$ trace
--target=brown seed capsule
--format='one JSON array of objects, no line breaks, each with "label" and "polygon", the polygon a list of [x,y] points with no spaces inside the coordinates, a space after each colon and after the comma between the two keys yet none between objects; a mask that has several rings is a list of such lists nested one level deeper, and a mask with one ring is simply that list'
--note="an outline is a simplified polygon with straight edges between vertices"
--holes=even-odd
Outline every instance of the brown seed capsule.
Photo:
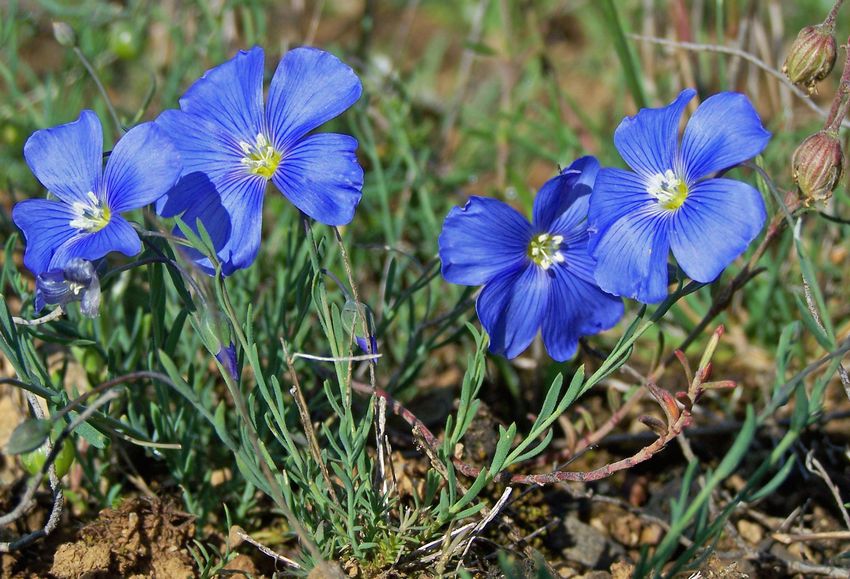
[{"label": "brown seed capsule", "polygon": [[835,133],[823,130],[810,136],[801,143],[795,151],[792,158],[793,176],[799,192],[807,205],[815,201],[824,201],[830,198],[839,181],[842,173],[844,156],[841,143]]},{"label": "brown seed capsule", "polygon": [[836,60],[837,52],[837,43],[832,33],[833,27],[823,24],[815,26],[807,26],[801,30],[789,51],[782,70],[794,84],[803,86],[812,94],[815,90],[815,85],[832,71]]}]

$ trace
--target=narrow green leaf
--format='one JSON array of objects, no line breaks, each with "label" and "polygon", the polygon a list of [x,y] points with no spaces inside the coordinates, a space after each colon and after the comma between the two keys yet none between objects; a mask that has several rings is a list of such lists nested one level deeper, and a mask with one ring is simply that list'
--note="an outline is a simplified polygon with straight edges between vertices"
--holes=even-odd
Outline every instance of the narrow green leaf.
[{"label": "narrow green leaf", "polygon": [[760,489],[747,497],[747,502],[754,502],[771,495],[778,489],[790,474],[796,463],[796,456],[792,455],[782,466],[778,472],[771,479],[768,483]]},{"label": "narrow green leaf", "polygon": [[499,473],[502,469],[513,442],[517,430],[516,423],[511,423],[507,429],[500,425],[499,428],[499,438],[489,471],[491,478]]}]

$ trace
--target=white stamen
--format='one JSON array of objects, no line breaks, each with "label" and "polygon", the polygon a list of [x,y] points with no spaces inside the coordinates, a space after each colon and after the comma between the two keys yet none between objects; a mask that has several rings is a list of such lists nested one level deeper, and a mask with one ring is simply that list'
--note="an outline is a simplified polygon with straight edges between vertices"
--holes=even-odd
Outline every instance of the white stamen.
[{"label": "white stamen", "polygon": [[270,143],[264,134],[258,132],[254,145],[243,141],[239,142],[239,146],[245,155],[240,161],[247,169],[251,173],[262,176],[268,179],[273,175],[279,164],[281,159],[281,155]]},{"label": "white stamen", "polygon": [[535,237],[530,243],[528,253],[534,262],[541,266],[544,270],[548,270],[552,265],[565,262],[565,257],[560,250],[564,239],[562,235],[552,235],[548,233],[542,233]]},{"label": "white stamen", "polygon": [[647,193],[656,199],[661,206],[669,210],[677,209],[684,201],[688,193],[688,189],[686,184],[672,170],[668,169],[663,174],[659,173],[651,176],[648,181],[646,186]]},{"label": "white stamen", "polygon": [[104,228],[109,223],[110,215],[109,207],[103,205],[94,192],[90,191],[85,195],[89,202],[88,204],[79,201],[72,203],[72,210],[77,216],[69,222],[70,226],[76,229],[88,232],[95,232]]}]

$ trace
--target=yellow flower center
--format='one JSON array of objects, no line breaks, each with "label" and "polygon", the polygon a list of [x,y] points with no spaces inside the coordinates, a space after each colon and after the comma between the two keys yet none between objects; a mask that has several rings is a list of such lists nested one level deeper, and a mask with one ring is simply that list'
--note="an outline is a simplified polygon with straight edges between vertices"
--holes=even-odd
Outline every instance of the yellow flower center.
[{"label": "yellow flower center", "polygon": [[566,260],[560,250],[564,239],[562,235],[552,235],[548,233],[542,233],[533,238],[529,244],[528,255],[534,262],[545,270],[549,269],[553,264],[562,263]]},{"label": "yellow flower center", "polygon": [[243,141],[239,143],[240,147],[245,155],[240,162],[246,166],[249,173],[268,179],[272,177],[280,163],[282,155],[269,142],[265,135],[258,133],[254,145]]},{"label": "yellow flower center", "polygon": [[104,204],[102,205],[100,199],[91,191],[86,194],[89,203],[81,202],[77,202],[73,203],[72,208],[77,216],[69,222],[70,227],[90,233],[94,233],[103,229],[110,222],[111,214],[109,207]]},{"label": "yellow flower center", "polygon": [[677,177],[669,168],[665,173],[653,175],[649,180],[647,187],[647,192],[656,199],[662,208],[672,211],[677,209],[682,206],[689,193],[688,187],[684,180]]}]

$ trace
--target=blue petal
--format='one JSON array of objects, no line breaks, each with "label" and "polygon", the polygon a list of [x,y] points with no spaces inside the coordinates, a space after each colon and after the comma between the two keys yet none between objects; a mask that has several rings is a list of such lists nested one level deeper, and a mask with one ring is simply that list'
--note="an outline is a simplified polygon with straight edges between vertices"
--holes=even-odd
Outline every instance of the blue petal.
[{"label": "blue petal", "polygon": [[258,134],[265,132],[263,104],[263,75],[264,55],[262,47],[255,47],[248,51],[241,51],[230,60],[208,71],[190,87],[180,100],[180,109],[187,113],[195,114],[214,122],[227,132],[240,140],[253,144]]},{"label": "blue petal", "polygon": [[[252,264],[256,257],[260,246],[262,227],[262,207],[267,180],[258,176],[253,176],[246,178],[242,177],[223,184],[219,191],[220,195],[209,193],[200,198],[199,202],[189,208],[182,216],[182,220],[197,232],[196,220],[200,220],[212,239],[224,275],[230,275],[238,269],[246,268]],[[214,273],[209,259],[196,252],[188,251],[187,254],[208,274]]]},{"label": "blue petal", "polygon": [[479,318],[490,338],[490,351],[513,359],[525,350],[537,334],[544,314],[547,310],[552,281],[548,273],[541,268],[533,265],[526,265],[501,274],[487,284],[477,299],[476,307]]},{"label": "blue petal", "polygon": [[252,178],[241,163],[243,153],[234,137],[225,133],[221,127],[201,117],[174,110],[169,110],[162,113],[155,122],[170,139],[178,152],[182,163],[182,176],[176,185],[156,202],[156,212],[165,217],[174,216],[197,204],[204,197],[211,193],[217,195],[216,188],[237,179],[239,175]]},{"label": "blue petal", "polygon": [[656,303],[662,301],[667,295],[668,278],[667,271],[667,261],[669,246],[667,217],[653,211],[645,210],[625,217],[600,233],[592,256],[598,261],[594,277],[601,288],[611,294],[630,298],[643,303]]},{"label": "blue petal", "polygon": [[610,328],[617,324],[624,311],[622,300],[603,292],[595,283],[586,281],[586,276],[578,277],[566,267],[556,266],[550,269],[554,275],[549,301],[547,314],[543,319],[543,340],[549,354],[554,360],[563,361],[570,359],[575,353],[580,336],[595,334]]},{"label": "blue petal", "polygon": [[[166,134],[171,135],[183,161],[183,175],[176,185],[157,204],[157,212],[165,217],[183,213],[182,220],[194,230],[199,218],[213,241],[224,274],[229,275],[238,269],[248,267],[255,259],[260,245],[263,196],[267,182],[264,178],[248,173],[241,163],[242,153],[234,139],[219,127],[197,116],[175,111],[165,111],[156,121]],[[184,248],[183,252],[208,274],[215,273],[210,260],[197,251]]]},{"label": "blue petal", "polygon": [[98,277],[91,262],[80,259],[71,259],[63,270],[51,270],[38,275],[36,281],[36,294],[34,306],[35,310],[39,311],[46,305],[59,305],[64,306],[74,301],[81,301],[81,309],[84,315],[95,318],[98,314],[100,299],[100,286]]},{"label": "blue petal", "polygon": [[81,259],[76,259],[68,262],[62,273],[63,276],[67,281],[88,287],[94,282],[98,282],[98,277],[94,265],[89,261]]},{"label": "blue petal", "polygon": [[684,109],[696,93],[693,89],[686,89],[669,105],[665,107],[640,110],[635,116],[625,118],[616,130],[614,136],[615,145],[622,157],[631,168],[645,176],[663,173],[669,169],[673,169],[678,147],[678,126]]},{"label": "blue petal", "polygon": [[68,262],[76,257],[91,261],[98,259],[113,251],[117,251],[127,256],[133,256],[141,252],[141,242],[135,230],[124,218],[118,215],[112,215],[108,224],[102,229],[93,233],[79,233],[57,249],[50,262],[50,269],[65,267]]},{"label": "blue petal", "polygon": [[182,166],[179,154],[172,143],[154,123],[144,123],[133,128],[120,139],[114,148],[107,162],[103,183],[107,203],[113,213],[118,213],[146,206],[163,196],[176,182],[180,175]]},{"label": "blue petal", "polygon": [[101,292],[99,280],[95,279],[91,285],[91,286],[84,290],[80,306],[83,315],[92,318],[98,317],[101,300]]},{"label": "blue petal", "polygon": [[[369,335],[368,337],[362,336],[355,336],[355,340],[361,350],[366,354],[377,354],[378,350],[377,341],[375,335]],[[377,362],[379,358],[377,356],[370,359]]]},{"label": "blue petal", "polygon": [[70,285],[65,279],[63,272],[60,270],[42,272],[36,278],[36,292],[34,304],[34,310],[37,312],[41,311],[45,305],[64,305],[73,301],[79,297],[72,292]]},{"label": "blue petal", "polygon": [[696,180],[741,163],[758,155],[769,142],[771,135],[762,125],[760,118],[747,97],[740,93],[723,92],[712,96],[703,102],[689,120],[683,136],[681,156],[688,182],[692,183]]},{"label": "blue petal", "polygon": [[668,235],[670,212],[660,208],[655,200],[646,193],[643,178],[633,173],[616,169],[601,169],[591,196],[588,216],[590,237],[588,248],[591,254],[597,261],[595,278],[601,289],[611,294],[627,297],[646,303],[653,303],[665,299],[667,291],[667,258],[669,251]]},{"label": "blue petal", "polygon": [[291,145],[309,132],[342,113],[358,100],[362,91],[360,80],[351,68],[331,54],[314,48],[303,47],[292,50],[285,54],[279,64],[269,87],[267,118],[272,142],[277,150],[286,152]]},{"label": "blue petal", "polygon": [[326,133],[313,135],[295,144],[287,150],[272,180],[282,194],[299,209],[315,220],[328,225],[345,225],[351,221],[360,199],[363,182],[363,171],[356,158],[357,140],[347,135]]},{"label": "blue petal", "polygon": [[[194,173],[182,179],[174,189],[179,191],[171,195],[161,214],[166,215],[175,215],[181,213],[180,219],[196,233],[198,233],[197,220],[202,222],[220,259],[221,255],[231,236],[231,217],[222,204],[220,195],[214,185],[201,173]],[[180,245],[179,249],[186,257],[197,265],[207,274],[214,275],[216,271],[209,258],[195,248]],[[179,228],[175,226],[172,233],[179,238],[184,237]],[[195,201],[191,202],[193,193]]]},{"label": "blue petal", "polygon": [[589,246],[589,239],[587,231],[579,228],[572,230],[572,235],[566,239],[561,251],[566,260],[560,265],[560,268],[566,269],[571,275],[595,285],[596,283],[594,274],[596,267],[596,261],[590,253]]},{"label": "blue petal", "polygon": [[682,269],[691,279],[705,284],[716,279],[727,266],[744,251],[761,230],[766,218],[766,212],[763,200],[759,192],[749,185],[738,181],[727,179],[711,179],[699,183],[691,188],[689,195],[672,219],[670,237],[673,253]]},{"label": "blue petal", "polygon": [[[538,192],[534,202],[533,217],[534,231],[556,233],[551,225],[558,219],[558,229],[564,230],[569,229],[577,223],[586,218],[587,210],[587,198],[593,187],[599,168],[599,162],[592,156],[586,156],[578,159],[556,176],[545,183]],[[583,203],[577,203],[579,199],[583,199]]]},{"label": "blue petal", "polygon": [[32,172],[49,191],[67,203],[82,202],[90,204],[86,193],[97,192],[102,169],[103,139],[101,124],[95,113],[89,110],[84,110],[76,121],[51,128],[39,130],[32,134],[24,146],[24,156]]},{"label": "blue petal", "polygon": [[507,204],[495,199],[472,196],[463,208],[454,207],[446,218],[438,241],[443,277],[451,283],[474,286],[485,284],[495,277],[529,262],[527,254],[532,232],[527,220]]},{"label": "blue petal", "polygon": [[77,234],[77,229],[71,227],[70,222],[79,216],[64,202],[42,199],[31,199],[22,201],[16,204],[12,213],[13,220],[23,233],[26,243],[24,258],[24,264],[36,275],[43,273],[48,270],[52,256],[56,250]]},{"label": "blue petal", "polygon": [[591,236],[590,241],[590,249],[592,253],[600,237],[596,233],[606,229],[619,220],[626,216],[642,210],[647,207],[657,205],[657,201],[647,193],[645,178],[633,172],[618,169],[604,168],[599,171],[589,202],[588,215],[588,230]]}]

